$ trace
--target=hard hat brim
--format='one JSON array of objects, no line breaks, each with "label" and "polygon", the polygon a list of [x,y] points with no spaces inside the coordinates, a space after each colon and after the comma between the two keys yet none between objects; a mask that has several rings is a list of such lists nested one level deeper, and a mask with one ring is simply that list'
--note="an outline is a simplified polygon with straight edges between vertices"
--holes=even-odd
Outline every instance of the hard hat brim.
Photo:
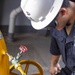
[{"label": "hard hat brim", "polygon": [[36,22],[32,21],[31,22],[32,27],[37,30],[43,29],[44,28],[50,24],[51,23],[58,13],[62,5],[63,1],[64,0],[55,0],[54,4],[53,4],[52,8],[47,15],[43,21]]}]

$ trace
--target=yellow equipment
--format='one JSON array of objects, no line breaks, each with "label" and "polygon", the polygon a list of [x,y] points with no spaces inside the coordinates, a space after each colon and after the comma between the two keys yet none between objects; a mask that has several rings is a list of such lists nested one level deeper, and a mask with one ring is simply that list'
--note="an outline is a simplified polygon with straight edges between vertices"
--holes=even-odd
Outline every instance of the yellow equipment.
[{"label": "yellow equipment", "polygon": [[[0,30],[0,75],[43,75],[43,70],[40,64],[34,61],[30,60],[21,60],[20,62],[16,62],[18,61],[12,57],[14,56],[9,55],[7,51],[6,45],[2,34]],[[30,65],[35,66],[38,70],[38,72],[30,74],[28,72]],[[16,73],[13,71],[14,69],[19,70],[20,73]],[[12,59],[13,59],[12,64],[10,67],[9,60]],[[24,65],[26,66],[23,66]]]},{"label": "yellow equipment", "polygon": [[0,33],[0,75],[9,75],[9,60],[7,55],[4,55],[5,52],[7,52],[7,50],[3,36],[1,32]]}]

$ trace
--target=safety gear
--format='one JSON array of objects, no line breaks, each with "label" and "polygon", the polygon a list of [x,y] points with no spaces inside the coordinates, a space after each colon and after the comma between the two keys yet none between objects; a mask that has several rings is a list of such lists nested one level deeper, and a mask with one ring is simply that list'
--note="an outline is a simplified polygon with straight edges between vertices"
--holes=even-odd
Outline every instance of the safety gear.
[{"label": "safety gear", "polygon": [[63,1],[64,0],[21,0],[21,7],[23,11],[27,18],[28,18],[32,21],[31,22],[33,28],[38,30],[41,29],[42,29],[52,22],[54,18],[55,18],[59,11],[62,5]]}]

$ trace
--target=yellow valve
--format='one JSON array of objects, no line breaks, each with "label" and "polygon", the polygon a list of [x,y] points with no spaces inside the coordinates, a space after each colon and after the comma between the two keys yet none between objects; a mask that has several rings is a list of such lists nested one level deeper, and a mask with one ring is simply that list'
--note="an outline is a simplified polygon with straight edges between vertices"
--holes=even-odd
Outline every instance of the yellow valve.
[{"label": "yellow valve", "polygon": [[[24,69],[23,67],[23,72],[27,74],[24,74],[25,75],[45,75],[43,74],[43,70],[40,64],[32,60],[22,60],[18,63],[22,66],[23,64]],[[38,71],[34,73],[30,73],[28,74],[29,70],[29,69],[32,64],[32,68],[34,65],[37,70]],[[13,75],[21,75],[18,73],[14,73],[13,70],[15,69],[14,65],[11,65],[10,68],[10,74]],[[21,69],[20,67],[19,69],[16,70],[18,70],[22,73],[20,74],[23,74]],[[31,70],[32,70],[32,69],[31,68]]]},{"label": "yellow valve", "polygon": [[20,71],[22,75],[26,75],[26,72],[25,74],[20,64],[18,64],[18,67],[16,69]]},{"label": "yellow valve", "polygon": [[22,70],[21,64],[18,63],[16,58],[12,56],[8,53],[4,53],[9,57],[9,60],[17,71],[18,69],[22,75],[26,75],[26,73],[24,73],[23,68]]},{"label": "yellow valve", "polygon": [[[22,75],[27,75],[29,67],[30,64],[34,66],[38,69],[38,72],[32,75],[44,75],[43,74],[43,69],[42,68],[37,62],[29,60],[23,60],[19,62],[17,62],[17,59],[16,61],[12,61],[11,58],[14,58],[14,57],[8,54],[5,42],[2,34],[0,30],[0,75],[20,75],[13,72],[11,71],[14,69],[16,69],[20,71]],[[9,57],[12,62],[13,64],[11,67],[9,63]],[[22,64],[26,64],[26,65],[25,69],[22,69],[22,65],[21,67]],[[29,74],[31,75],[33,74]],[[14,60],[15,60],[15,59],[14,59]]]},{"label": "yellow valve", "polygon": [[5,42],[2,34],[0,30],[0,75],[9,75],[9,61],[8,56],[4,54],[5,52],[6,54],[7,50]]}]

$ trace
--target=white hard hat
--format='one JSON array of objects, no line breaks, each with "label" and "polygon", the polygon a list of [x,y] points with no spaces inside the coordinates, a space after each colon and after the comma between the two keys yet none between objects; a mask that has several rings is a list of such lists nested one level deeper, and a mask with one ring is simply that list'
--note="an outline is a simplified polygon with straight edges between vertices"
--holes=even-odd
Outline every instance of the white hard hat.
[{"label": "white hard hat", "polygon": [[52,22],[54,18],[55,18],[59,11],[62,5],[63,1],[64,0],[21,0],[21,7],[23,11],[27,18],[28,18],[32,21],[31,22],[33,28],[38,30],[42,29]]}]

